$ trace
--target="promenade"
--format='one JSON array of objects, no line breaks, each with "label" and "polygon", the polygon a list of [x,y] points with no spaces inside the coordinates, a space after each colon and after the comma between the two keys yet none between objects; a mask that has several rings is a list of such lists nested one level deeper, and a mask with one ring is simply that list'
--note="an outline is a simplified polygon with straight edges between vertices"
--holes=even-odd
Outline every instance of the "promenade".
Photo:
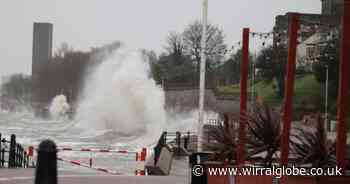
[{"label": "promenade", "polygon": [[[187,182],[186,177],[182,176],[122,176],[106,174],[102,173],[90,174],[86,174],[74,172],[69,172],[59,171],[58,178],[58,184],[78,184],[82,183],[87,184],[137,184],[155,184],[159,183],[160,184],[164,183],[171,184],[183,184]],[[35,169],[0,169],[0,184],[34,184]]]}]

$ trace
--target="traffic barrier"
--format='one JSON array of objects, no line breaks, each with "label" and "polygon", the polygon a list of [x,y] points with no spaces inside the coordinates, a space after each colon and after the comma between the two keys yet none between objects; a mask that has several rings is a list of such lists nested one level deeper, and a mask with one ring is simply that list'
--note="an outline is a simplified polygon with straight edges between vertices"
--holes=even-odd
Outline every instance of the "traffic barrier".
[{"label": "traffic barrier", "polygon": [[142,150],[139,154],[137,151],[136,156],[136,161],[145,161],[147,156],[147,148],[142,148]]},{"label": "traffic barrier", "polygon": [[[102,153],[112,153],[125,154],[129,155],[131,154],[135,154],[135,161],[138,162],[143,162],[142,167],[141,165],[135,169],[135,175],[139,176],[143,176],[147,174],[144,168],[145,163],[147,156],[147,148],[142,148],[141,152],[124,150],[113,150],[105,149],[85,148],[81,148],[63,147],[59,147],[58,149],[57,147],[57,152],[67,152],[65,151],[72,152],[81,152]],[[101,171],[107,173],[120,175],[122,173],[120,173],[103,168],[99,167],[94,167],[93,165],[94,161],[92,157],[92,155],[90,155],[90,157],[87,162],[83,162],[74,160],[70,160],[62,157],[57,158],[57,161],[58,160],[75,165],[84,167],[92,169],[97,171]],[[35,148],[31,145],[28,149],[28,152],[31,157],[33,157]]]},{"label": "traffic barrier", "polygon": [[[137,153],[136,156],[136,161],[139,161],[145,163],[147,156],[147,148],[142,148],[142,149],[141,153]],[[145,164],[143,164],[142,168],[137,168],[135,171],[135,175],[138,176],[145,176],[146,174],[145,168]]]},{"label": "traffic barrier", "polygon": [[135,170],[135,175],[138,176],[145,176],[145,170]]},{"label": "traffic barrier", "polygon": [[72,164],[73,165],[81,166],[82,167],[89,168],[94,170],[99,171],[110,174],[116,175],[120,175],[123,174],[115,171],[109,170],[105,168],[97,167],[92,167],[92,165],[90,162],[89,164],[77,161],[67,159],[59,157],[58,156],[57,160]]},{"label": "traffic barrier", "polygon": [[58,151],[70,151],[87,152],[96,152],[109,153],[113,153],[130,154],[134,154],[139,153],[134,151],[120,150],[116,150],[100,149],[85,148],[77,149],[71,148],[65,147],[67,148],[58,148]]},{"label": "traffic barrier", "polygon": [[34,154],[34,147],[33,146],[29,146],[28,149],[28,156],[32,157]]},{"label": "traffic barrier", "polygon": [[27,152],[28,153],[27,156],[27,161],[28,167],[35,167],[34,160],[35,160],[34,157],[34,148],[33,146],[29,146]]}]

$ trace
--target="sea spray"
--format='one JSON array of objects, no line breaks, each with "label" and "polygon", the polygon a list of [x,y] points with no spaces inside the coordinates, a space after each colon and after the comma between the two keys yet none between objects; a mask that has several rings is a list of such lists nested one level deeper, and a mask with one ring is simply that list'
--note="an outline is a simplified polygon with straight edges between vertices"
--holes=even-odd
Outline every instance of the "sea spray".
[{"label": "sea spray", "polygon": [[93,135],[95,133],[99,131],[104,131],[109,132],[107,138],[111,136],[119,138],[132,137],[138,138],[143,137],[144,142],[157,140],[165,126],[166,116],[164,108],[164,93],[160,87],[156,85],[155,81],[149,77],[150,70],[149,63],[145,61],[140,52],[134,51],[127,51],[120,48],[111,55],[88,76],[84,87],[83,94],[78,107],[76,117],[77,125],[83,128]]},{"label": "sea spray", "polygon": [[55,96],[52,101],[49,108],[50,116],[53,118],[58,118],[66,116],[68,111],[70,110],[70,105],[68,104],[66,96],[62,94]]}]

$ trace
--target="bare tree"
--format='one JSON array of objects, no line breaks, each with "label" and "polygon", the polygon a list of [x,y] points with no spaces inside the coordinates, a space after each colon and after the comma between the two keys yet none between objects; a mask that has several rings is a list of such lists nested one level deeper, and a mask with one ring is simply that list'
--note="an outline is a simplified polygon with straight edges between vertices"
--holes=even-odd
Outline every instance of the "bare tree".
[{"label": "bare tree", "polygon": [[170,32],[167,38],[166,43],[165,49],[166,49],[169,55],[174,55],[179,57],[183,55],[184,46],[183,39],[181,34],[176,32]]},{"label": "bare tree", "polygon": [[[202,23],[199,21],[195,21],[187,27],[183,33],[183,38],[184,50],[185,54],[189,55],[194,58],[197,63],[197,67],[198,67],[201,59],[200,55],[202,50],[201,46],[202,30]],[[208,23],[207,27],[206,44],[207,46],[205,52],[209,61],[213,61],[214,62],[219,60],[223,57],[225,53],[226,47],[224,40],[223,30],[216,26]],[[211,63],[208,63],[208,67],[209,65]]]}]

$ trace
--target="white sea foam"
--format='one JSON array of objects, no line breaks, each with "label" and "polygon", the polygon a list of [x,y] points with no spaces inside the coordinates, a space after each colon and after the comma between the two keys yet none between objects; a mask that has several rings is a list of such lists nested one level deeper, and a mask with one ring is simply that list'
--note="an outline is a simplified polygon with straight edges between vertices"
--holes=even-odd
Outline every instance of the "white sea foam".
[{"label": "white sea foam", "polygon": [[116,137],[146,137],[145,141],[155,139],[159,136],[165,126],[166,116],[164,108],[164,93],[160,87],[156,85],[155,81],[150,76],[150,68],[148,62],[144,60],[141,53],[136,51],[128,51],[120,49],[107,58],[107,60],[100,64],[93,73],[89,74],[85,83],[85,87],[83,91],[83,96],[78,107],[76,117],[77,125],[92,133],[95,132],[101,132],[101,130],[107,130],[114,133]]},{"label": "white sea foam", "polygon": [[70,105],[68,104],[66,96],[62,94],[55,96],[52,101],[49,108],[50,116],[53,118],[58,118],[64,116],[66,116],[67,113],[70,109]]}]

